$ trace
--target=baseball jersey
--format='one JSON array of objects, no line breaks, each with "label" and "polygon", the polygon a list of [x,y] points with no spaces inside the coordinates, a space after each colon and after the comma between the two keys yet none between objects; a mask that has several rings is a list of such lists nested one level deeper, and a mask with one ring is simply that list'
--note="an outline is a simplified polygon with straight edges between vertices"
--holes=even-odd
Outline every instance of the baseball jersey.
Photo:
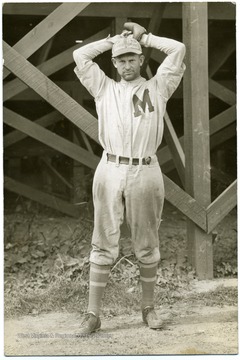
[{"label": "baseball jersey", "polygon": [[118,82],[108,77],[93,60],[98,55],[112,48],[111,38],[109,38],[94,42],[75,50],[73,56],[77,65],[74,71],[81,82],[95,99],[96,109],[98,115],[99,137],[99,141],[106,152],[116,155],[137,158],[150,156],[155,154],[162,140],[164,124],[163,117],[166,110],[166,105],[168,100],[178,86],[184,73],[185,67],[183,60],[185,53],[185,46],[180,42],[170,39],[156,36],[152,34],[143,34],[140,44],[145,47],[151,47],[164,52],[167,56],[158,68],[156,73],[151,79],[147,80],[141,76],[132,81],[126,81],[122,79]]}]

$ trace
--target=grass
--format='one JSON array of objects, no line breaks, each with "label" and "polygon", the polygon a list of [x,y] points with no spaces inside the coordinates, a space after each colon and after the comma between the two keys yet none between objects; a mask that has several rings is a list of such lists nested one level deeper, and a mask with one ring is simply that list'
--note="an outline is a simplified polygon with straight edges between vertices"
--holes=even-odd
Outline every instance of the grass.
[{"label": "grass", "polygon": [[[88,294],[88,270],[86,269],[84,276],[81,274],[72,279],[67,272],[53,278],[42,287],[37,285],[36,279],[31,278],[19,280],[19,278],[8,279],[5,283],[5,318],[11,318],[30,314],[37,315],[42,313],[62,311],[83,313],[87,310]],[[169,306],[185,300],[196,305],[209,306],[237,305],[237,289],[220,287],[213,291],[206,293],[197,294],[191,292],[191,282],[193,279],[185,269],[178,269],[178,276],[175,269],[175,274],[168,272],[165,276],[165,283],[161,283],[162,275],[158,275],[158,279],[155,294],[155,299],[156,307],[164,305]],[[141,293],[141,287],[139,283],[139,275],[137,271],[133,272],[130,264],[122,264],[121,277],[116,269],[112,272],[104,295],[102,311],[104,316],[114,316],[130,314],[139,311],[140,307]]]},{"label": "grass", "polygon": [[[89,256],[90,246],[93,222],[86,217],[76,220],[42,212],[37,211],[12,213],[5,217],[5,262],[5,318],[41,313],[63,311],[85,313],[88,300]],[[160,264],[157,276],[157,284],[155,293],[156,301],[156,306],[176,304],[187,296],[188,301],[210,306],[221,305],[237,305],[237,289],[218,289],[212,293],[196,295],[190,293],[191,281],[196,277],[194,272],[184,260],[179,264],[175,255],[184,254],[184,245],[183,220],[167,209],[161,240],[161,251],[163,255],[163,260]],[[136,260],[131,253],[131,243],[127,237],[120,240],[120,255],[112,269],[103,300],[103,315],[110,316],[129,314],[140,310],[141,288],[139,284],[139,272]],[[223,262],[221,257],[227,253],[222,245],[226,243],[223,230],[219,236],[219,240],[217,249],[218,259],[215,263],[216,276],[237,276],[237,267],[235,262],[235,235],[230,239],[227,231],[228,240],[232,244],[231,257]]]}]

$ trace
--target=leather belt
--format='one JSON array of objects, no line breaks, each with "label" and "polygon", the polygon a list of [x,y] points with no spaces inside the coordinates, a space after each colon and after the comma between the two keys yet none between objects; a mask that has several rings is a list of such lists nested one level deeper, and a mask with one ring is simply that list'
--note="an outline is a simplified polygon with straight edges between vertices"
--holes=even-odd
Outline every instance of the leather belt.
[{"label": "leather belt", "polygon": [[[121,156],[119,156],[119,164],[124,164],[129,165],[130,161],[130,158]],[[107,153],[107,157],[108,161],[112,162],[116,162],[117,160],[117,156],[112,154]],[[151,158],[150,156],[148,157],[142,158],[142,165],[149,165],[151,162]],[[132,165],[139,165],[140,163],[140,159],[138,158],[132,158]]]}]

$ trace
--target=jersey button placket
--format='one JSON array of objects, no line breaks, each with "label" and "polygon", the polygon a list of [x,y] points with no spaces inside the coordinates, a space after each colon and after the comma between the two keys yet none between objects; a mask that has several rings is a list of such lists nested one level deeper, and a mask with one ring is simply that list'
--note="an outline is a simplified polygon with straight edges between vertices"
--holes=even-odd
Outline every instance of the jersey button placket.
[{"label": "jersey button placket", "polygon": [[132,140],[131,137],[132,133],[131,128],[132,126],[131,121],[132,123],[131,114],[131,89],[132,91],[130,84],[127,84],[125,90],[125,103],[123,104],[124,114],[124,152],[126,155],[126,156],[130,157],[132,156],[131,145]]}]

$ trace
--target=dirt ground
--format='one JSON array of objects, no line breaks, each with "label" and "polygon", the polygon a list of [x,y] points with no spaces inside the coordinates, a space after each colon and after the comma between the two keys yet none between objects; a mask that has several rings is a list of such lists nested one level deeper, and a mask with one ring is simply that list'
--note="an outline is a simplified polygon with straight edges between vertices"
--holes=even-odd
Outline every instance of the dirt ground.
[{"label": "dirt ground", "polygon": [[[165,321],[164,329],[156,331],[147,328],[142,322],[140,313],[109,318],[102,318],[102,327],[99,332],[91,336],[79,337],[78,332],[82,318],[79,314],[62,312],[43,314],[35,316],[26,316],[15,319],[5,320],[5,355],[9,356],[74,355],[121,355],[186,354],[238,354],[238,323],[237,306],[200,306],[196,304],[187,302],[185,296],[183,300],[171,306],[160,307],[157,311]],[[237,279],[217,279],[206,281],[197,281],[191,291],[200,294],[208,291],[212,291],[220,286],[237,287]]]}]

